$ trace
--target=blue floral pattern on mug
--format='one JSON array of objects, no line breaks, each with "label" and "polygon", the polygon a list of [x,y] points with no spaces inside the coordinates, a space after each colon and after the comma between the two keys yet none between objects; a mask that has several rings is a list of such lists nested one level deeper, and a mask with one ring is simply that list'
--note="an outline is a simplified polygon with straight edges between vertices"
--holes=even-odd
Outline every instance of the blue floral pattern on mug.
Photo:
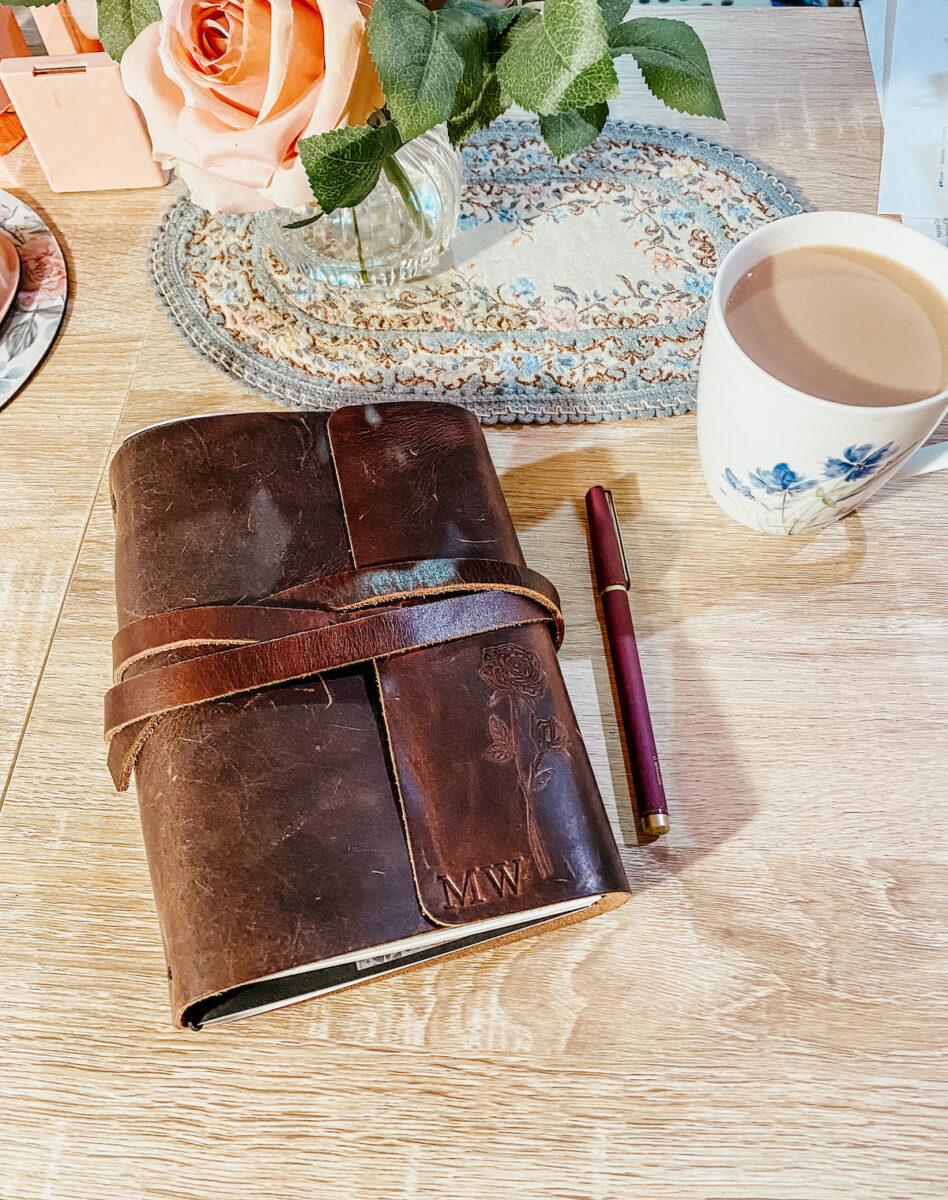
[{"label": "blue floral pattern on mug", "polygon": [[824,461],[822,478],[812,478],[794,469],[785,460],[770,467],[758,467],[748,471],[744,480],[730,466],[724,470],[722,492],[726,495],[735,493],[752,504],[745,507],[745,511],[754,513],[754,523],[763,530],[792,533],[799,529],[825,524],[852,511],[866,494],[874,489],[878,473],[896,468],[911,453],[899,451],[891,441],[878,448],[871,443],[849,446],[837,457],[829,457]]},{"label": "blue floral pattern on mug", "polygon": [[724,474],[725,479],[732,488],[740,493],[745,497],[749,499],[754,499],[754,493],[747,484],[741,482],[735,474],[730,468],[726,468]]},{"label": "blue floral pattern on mug", "polygon": [[818,485],[818,480],[808,480],[791,469],[786,462],[778,463],[770,470],[760,468],[750,473],[750,480],[753,485],[759,488],[763,488],[767,494],[791,495],[814,488]]},{"label": "blue floral pattern on mug", "polygon": [[828,478],[843,477],[847,482],[863,478],[874,473],[876,469],[891,452],[894,444],[890,442],[877,450],[870,444],[848,447],[841,458],[829,458],[825,465],[825,472]]}]

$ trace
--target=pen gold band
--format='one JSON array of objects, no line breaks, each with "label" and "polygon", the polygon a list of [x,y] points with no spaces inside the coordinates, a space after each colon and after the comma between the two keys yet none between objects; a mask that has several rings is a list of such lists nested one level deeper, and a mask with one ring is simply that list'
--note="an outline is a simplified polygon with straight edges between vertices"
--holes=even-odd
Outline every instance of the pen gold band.
[{"label": "pen gold band", "polygon": [[655,836],[661,836],[669,831],[670,825],[667,814],[663,813],[649,813],[643,815],[641,819],[642,828],[645,833]]},{"label": "pen gold band", "polygon": [[603,595],[609,592],[617,590],[628,591],[628,590],[624,584],[614,584],[608,586],[601,591],[600,595]]}]

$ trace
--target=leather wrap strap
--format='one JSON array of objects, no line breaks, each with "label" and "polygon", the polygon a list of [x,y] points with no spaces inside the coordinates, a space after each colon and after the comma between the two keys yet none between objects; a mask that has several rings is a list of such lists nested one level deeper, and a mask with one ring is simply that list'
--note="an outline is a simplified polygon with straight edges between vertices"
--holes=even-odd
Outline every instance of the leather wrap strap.
[{"label": "leather wrap strap", "polygon": [[352,570],[341,574],[309,581],[255,603],[187,608],[157,614],[128,624],[113,637],[114,682],[119,683],[138,659],[175,648],[211,640],[220,644],[262,640],[333,622],[333,613],[351,613],[360,609],[468,592],[502,591],[523,596],[547,608],[554,630],[555,645],[561,644],[563,628],[559,597],[553,585],[543,575],[513,563],[484,560],[427,559]]},{"label": "leather wrap strap", "polygon": [[[562,638],[562,620],[556,590],[547,580],[524,567],[485,560],[427,560],[359,570],[309,582],[251,605],[221,605],[164,612],[130,624],[112,642],[116,684],[105,697],[105,737],[110,744],[108,765],[118,789],[125,790],[139,752],[163,716],[175,710],[493,630],[543,621],[549,623],[557,646]],[[175,651],[187,653],[185,659],[148,667],[149,659]]]}]

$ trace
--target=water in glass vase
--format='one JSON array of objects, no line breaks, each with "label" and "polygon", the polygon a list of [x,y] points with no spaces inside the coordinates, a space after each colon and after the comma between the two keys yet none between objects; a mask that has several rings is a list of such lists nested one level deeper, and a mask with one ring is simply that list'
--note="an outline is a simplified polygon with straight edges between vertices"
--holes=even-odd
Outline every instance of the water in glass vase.
[{"label": "water in glass vase", "polygon": [[341,286],[389,285],[431,272],[456,230],[460,204],[461,160],[442,126],[409,142],[387,163],[373,192],[355,208],[341,208],[299,228],[287,227],[306,218],[306,213],[272,209],[255,218],[256,234],[272,257],[271,274],[276,285],[296,296],[308,281],[318,285]]}]

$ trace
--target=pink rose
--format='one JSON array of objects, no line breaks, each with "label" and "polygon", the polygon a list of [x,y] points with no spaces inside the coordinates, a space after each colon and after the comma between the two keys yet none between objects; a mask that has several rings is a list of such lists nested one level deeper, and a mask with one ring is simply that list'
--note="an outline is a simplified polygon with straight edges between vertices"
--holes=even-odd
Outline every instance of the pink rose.
[{"label": "pink rose", "polygon": [[17,302],[21,309],[43,309],[61,303],[66,291],[66,277],[64,265],[60,252],[53,238],[47,234],[38,234],[31,237],[19,250],[21,262],[21,284]]},{"label": "pink rose", "polygon": [[368,51],[364,8],[352,0],[166,0],[161,20],[146,28],[126,51],[121,64],[124,86],[143,111],[156,159],[177,172],[190,188],[192,202],[213,211],[250,212],[276,207],[295,208],[314,200],[296,148],[299,138],[348,125],[365,124],[368,116],[384,102],[376,72]]}]

